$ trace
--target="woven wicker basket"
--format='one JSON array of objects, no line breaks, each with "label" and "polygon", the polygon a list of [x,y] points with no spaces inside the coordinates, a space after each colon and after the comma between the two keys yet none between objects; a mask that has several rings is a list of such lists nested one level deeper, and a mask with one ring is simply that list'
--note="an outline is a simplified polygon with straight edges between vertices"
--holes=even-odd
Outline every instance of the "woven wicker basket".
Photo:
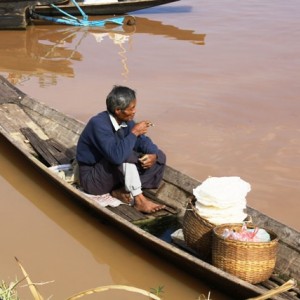
[{"label": "woven wicker basket", "polygon": [[199,257],[205,260],[211,260],[212,238],[212,230],[215,225],[209,222],[203,218],[197,213],[196,209],[192,203],[192,201],[190,201],[185,212],[183,219],[183,232],[186,244],[197,253]]},{"label": "woven wicker basket", "polygon": [[213,230],[212,253],[212,261],[213,265],[248,282],[254,284],[267,280],[271,275],[275,266],[278,240],[277,235],[269,231],[268,232],[271,238],[271,242],[246,242],[222,238],[222,234],[225,228],[238,232],[242,229],[242,224],[222,224],[224,225],[216,226]]}]

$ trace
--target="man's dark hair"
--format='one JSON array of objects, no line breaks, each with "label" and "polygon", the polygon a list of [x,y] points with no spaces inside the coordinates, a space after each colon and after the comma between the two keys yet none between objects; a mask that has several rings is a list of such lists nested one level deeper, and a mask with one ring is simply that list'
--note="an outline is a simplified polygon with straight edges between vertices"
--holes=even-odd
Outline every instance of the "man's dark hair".
[{"label": "man's dark hair", "polygon": [[122,110],[123,111],[127,108],[132,101],[136,99],[136,92],[133,90],[127,87],[123,86],[117,86],[115,85],[107,97],[106,100],[107,111],[113,115],[114,115],[116,109],[118,108]]}]

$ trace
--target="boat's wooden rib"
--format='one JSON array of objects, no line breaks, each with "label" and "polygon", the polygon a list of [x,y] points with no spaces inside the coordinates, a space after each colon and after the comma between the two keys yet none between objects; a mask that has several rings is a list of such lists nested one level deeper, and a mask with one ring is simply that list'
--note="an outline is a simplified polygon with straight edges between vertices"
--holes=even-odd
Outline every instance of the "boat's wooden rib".
[{"label": "boat's wooden rib", "polygon": [[[269,280],[257,285],[253,285],[227,273],[198,258],[196,253],[185,245],[184,241],[174,244],[160,238],[143,229],[147,225],[158,220],[162,220],[175,216],[180,220],[184,213],[187,203],[192,195],[192,191],[200,182],[185,175],[167,165],[162,185],[156,190],[147,190],[147,196],[158,202],[164,203],[168,206],[166,210],[153,215],[146,215],[136,212],[134,208],[124,205],[118,208],[105,208],[101,206],[92,197],[88,197],[77,188],[61,178],[46,166],[53,164],[60,163],[60,161],[44,163],[45,159],[41,159],[40,150],[35,146],[36,140],[53,141],[56,148],[65,153],[67,148],[70,154],[65,156],[70,160],[74,155],[77,139],[83,128],[84,124],[41,103],[29,97],[17,89],[0,75],[0,133],[46,176],[65,191],[72,197],[97,212],[100,218],[107,221],[136,239],[148,248],[171,261],[175,264],[202,280],[212,283],[214,287],[229,295],[234,299],[244,299],[261,295],[266,291],[281,285],[291,276],[300,282],[300,234],[295,230],[284,225],[252,208],[248,207],[248,213],[256,224],[276,233],[280,239],[277,263],[274,273]],[[300,289],[296,287],[271,299],[281,299],[300,300]],[[26,132],[35,133],[35,141],[29,142]]]}]

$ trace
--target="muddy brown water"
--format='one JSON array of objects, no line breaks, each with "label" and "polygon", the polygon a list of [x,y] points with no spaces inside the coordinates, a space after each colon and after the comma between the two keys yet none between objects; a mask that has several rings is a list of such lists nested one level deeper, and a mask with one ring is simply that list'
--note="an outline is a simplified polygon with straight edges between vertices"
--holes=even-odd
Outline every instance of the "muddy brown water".
[{"label": "muddy brown water", "polygon": [[[128,85],[138,92],[137,120],[150,119],[155,125],[148,134],[168,154],[168,164],[202,181],[209,176],[239,176],[251,184],[251,192],[246,196],[249,205],[300,231],[298,198],[300,194],[300,142],[299,115],[300,23],[297,13],[300,8],[300,1],[201,1],[185,0],[135,14],[136,25],[122,28],[88,29],[54,25],[32,25],[25,31],[0,31],[0,73],[29,95],[83,121],[104,108],[105,97],[114,84]],[[0,262],[0,278],[8,281],[22,276],[13,256],[20,259],[35,282],[53,281],[39,287],[45,297],[52,295],[56,299],[64,299],[77,292],[93,287],[114,284],[133,285],[147,290],[164,285],[164,299],[194,299],[211,291],[213,299],[226,299],[225,295],[217,292],[214,286],[209,286],[167,263],[100,221],[75,204],[42,177],[4,140],[0,139],[0,168],[2,244]],[[102,298],[144,299],[140,296],[121,292],[110,294],[97,295]],[[28,297],[27,288],[22,288],[21,293]]]}]

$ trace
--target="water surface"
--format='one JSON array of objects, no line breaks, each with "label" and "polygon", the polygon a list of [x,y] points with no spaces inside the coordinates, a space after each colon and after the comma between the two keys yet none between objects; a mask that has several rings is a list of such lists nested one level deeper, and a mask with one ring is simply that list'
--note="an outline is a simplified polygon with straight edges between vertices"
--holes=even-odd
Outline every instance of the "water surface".
[{"label": "water surface", "polygon": [[[135,14],[137,25],[107,30],[78,28],[56,25],[32,26],[25,31],[1,31],[0,60],[0,73],[29,95],[83,121],[105,108],[105,97],[114,84],[128,85],[138,91],[138,120],[150,119],[155,125],[148,134],[168,155],[168,164],[200,180],[204,180],[209,176],[239,176],[250,183],[252,188],[247,197],[248,204],[296,229],[300,230],[298,202],[300,191],[300,144],[299,115],[300,23],[297,13],[300,8],[299,1],[201,1],[184,0]],[[163,299],[194,299],[202,292],[213,291],[213,299],[226,299],[214,291],[214,287],[202,286],[201,281],[190,277],[162,261],[84,212],[42,178],[1,139],[1,169],[0,186],[3,191],[1,217],[5,245],[1,259],[1,278],[12,277],[19,272],[13,258],[18,255],[36,281],[56,280],[49,286],[43,287],[48,295],[52,292],[56,298],[66,297],[80,290],[104,284],[130,284],[146,289],[163,285],[167,291]]]}]

